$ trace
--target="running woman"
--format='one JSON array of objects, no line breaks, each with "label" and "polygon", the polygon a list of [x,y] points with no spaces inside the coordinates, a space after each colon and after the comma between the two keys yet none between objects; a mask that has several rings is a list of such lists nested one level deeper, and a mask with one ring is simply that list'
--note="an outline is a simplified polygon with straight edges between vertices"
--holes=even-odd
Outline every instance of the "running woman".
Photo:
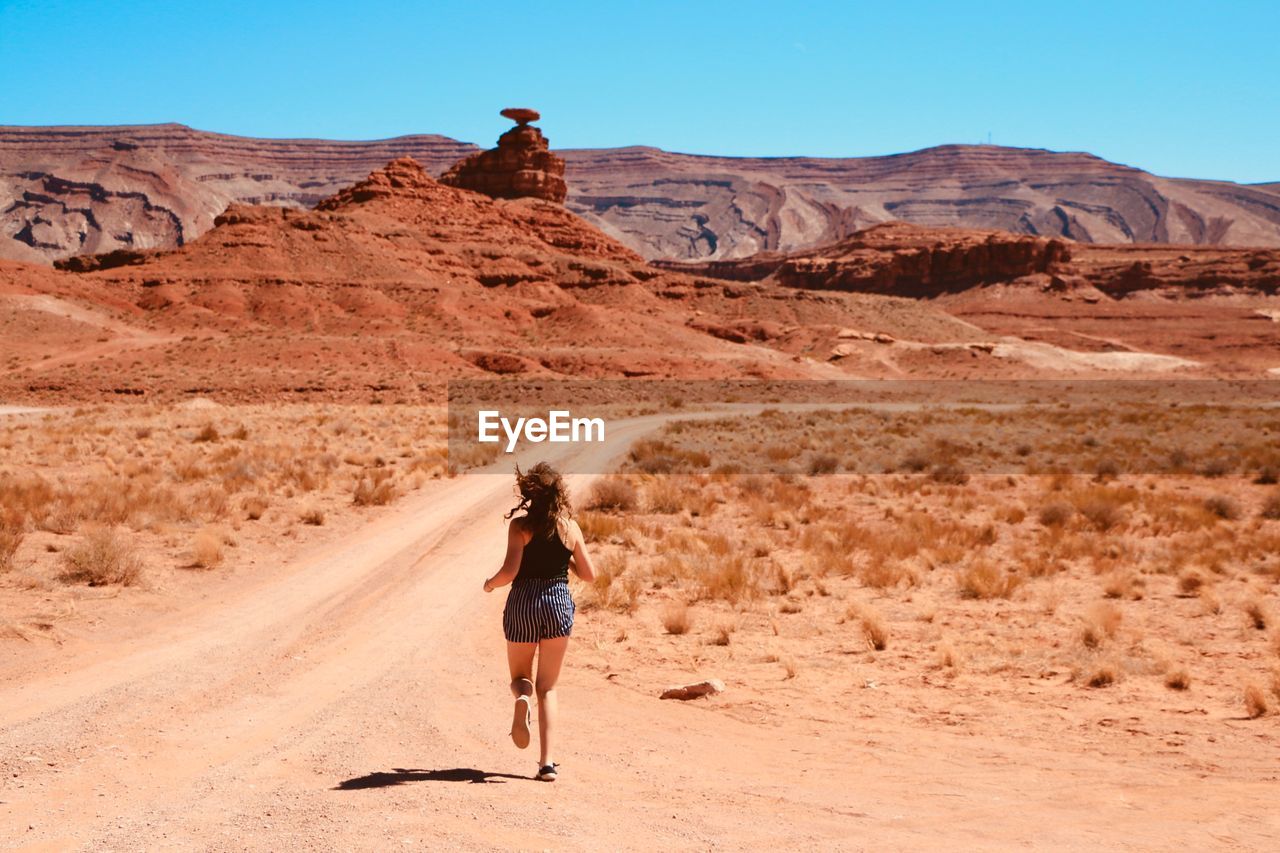
[{"label": "running woman", "polygon": [[[578,524],[573,520],[569,496],[561,475],[546,463],[538,463],[525,473],[516,468],[516,485],[520,502],[504,517],[509,520],[506,557],[500,570],[484,582],[485,593],[511,583],[503,617],[512,692],[515,697],[511,738],[521,750],[530,744],[531,697],[537,693],[540,752],[538,780],[555,781],[558,767],[552,758],[552,734],[557,714],[556,686],[573,626],[575,607],[567,583],[569,569],[586,582],[594,580],[594,570]],[[537,657],[536,680],[533,676],[535,653]]]}]

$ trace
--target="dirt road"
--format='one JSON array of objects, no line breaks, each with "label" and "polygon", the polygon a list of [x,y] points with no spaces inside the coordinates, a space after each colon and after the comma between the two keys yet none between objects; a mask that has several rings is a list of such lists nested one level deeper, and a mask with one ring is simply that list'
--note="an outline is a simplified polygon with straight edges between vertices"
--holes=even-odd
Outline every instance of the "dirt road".
[{"label": "dirt road", "polygon": [[[1007,721],[991,719],[989,737],[977,738],[901,721],[890,706],[880,715],[816,720],[808,716],[768,728],[731,719],[702,705],[665,702],[620,687],[571,663],[562,686],[562,777],[552,785],[531,780],[537,750],[517,751],[506,736],[510,710],[500,625],[502,594],[484,595],[480,581],[500,561],[512,485],[505,476],[463,476],[417,493],[340,544],[320,549],[200,606],[156,618],[124,639],[70,651],[52,670],[6,658],[0,681],[0,846],[27,849],[380,850],[446,846],[452,849],[848,848],[927,849],[1252,847],[1273,833],[1274,784],[1215,786],[1208,769],[1199,785],[1151,774],[1145,764],[1100,754],[1061,753],[1049,738],[1001,736]],[[661,421],[648,417],[613,429],[608,446],[588,451],[608,458]],[[576,643],[601,642],[582,615]]]}]

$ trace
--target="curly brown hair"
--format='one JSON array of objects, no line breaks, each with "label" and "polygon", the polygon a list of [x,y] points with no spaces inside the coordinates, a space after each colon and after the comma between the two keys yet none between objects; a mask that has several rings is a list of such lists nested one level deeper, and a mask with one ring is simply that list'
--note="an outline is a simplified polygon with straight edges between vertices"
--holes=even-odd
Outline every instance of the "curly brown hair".
[{"label": "curly brown hair", "polygon": [[516,482],[520,495],[520,502],[504,516],[509,520],[518,512],[525,511],[523,518],[531,534],[549,537],[556,528],[558,520],[571,517],[572,511],[568,490],[560,473],[545,462],[539,462],[523,473],[516,465]]}]

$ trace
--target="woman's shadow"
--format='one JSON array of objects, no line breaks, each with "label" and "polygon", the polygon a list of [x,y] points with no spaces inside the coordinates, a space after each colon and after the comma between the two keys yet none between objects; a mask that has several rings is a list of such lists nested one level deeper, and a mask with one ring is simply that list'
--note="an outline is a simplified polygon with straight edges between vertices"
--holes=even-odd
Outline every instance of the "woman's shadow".
[{"label": "woman's shadow", "polygon": [[414,782],[431,781],[481,783],[505,783],[506,778],[527,781],[531,778],[512,774],[487,772],[471,768],[459,768],[432,770],[396,768],[389,772],[375,772],[345,780],[336,785],[332,790],[359,790],[394,786]]}]

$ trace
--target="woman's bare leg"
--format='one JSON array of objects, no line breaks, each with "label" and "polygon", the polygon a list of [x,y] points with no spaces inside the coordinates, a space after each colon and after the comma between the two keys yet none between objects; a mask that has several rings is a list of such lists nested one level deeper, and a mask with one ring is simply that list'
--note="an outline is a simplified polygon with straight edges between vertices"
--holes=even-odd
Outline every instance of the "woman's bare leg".
[{"label": "woman's bare leg", "polygon": [[538,643],[522,643],[508,642],[507,647],[509,667],[512,679],[511,688],[513,696],[532,696],[534,692],[532,679],[534,656],[538,647]]},{"label": "woman's bare leg", "polygon": [[543,640],[539,644],[539,651],[535,686],[538,699],[538,719],[540,742],[540,767],[551,763],[552,731],[557,710],[557,703],[555,689],[566,653],[569,640],[568,636]]},{"label": "woman's bare leg", "polygon": [[513,713],[512,738],[518,748],[525,748],[529,743],[528,720],[528,704],[534,692],[534,685],[531,677],[534,655],[538,647],[536,643],[521,643],[507,642],[509,668],[511,675],[510,687],[516,703]]}]

